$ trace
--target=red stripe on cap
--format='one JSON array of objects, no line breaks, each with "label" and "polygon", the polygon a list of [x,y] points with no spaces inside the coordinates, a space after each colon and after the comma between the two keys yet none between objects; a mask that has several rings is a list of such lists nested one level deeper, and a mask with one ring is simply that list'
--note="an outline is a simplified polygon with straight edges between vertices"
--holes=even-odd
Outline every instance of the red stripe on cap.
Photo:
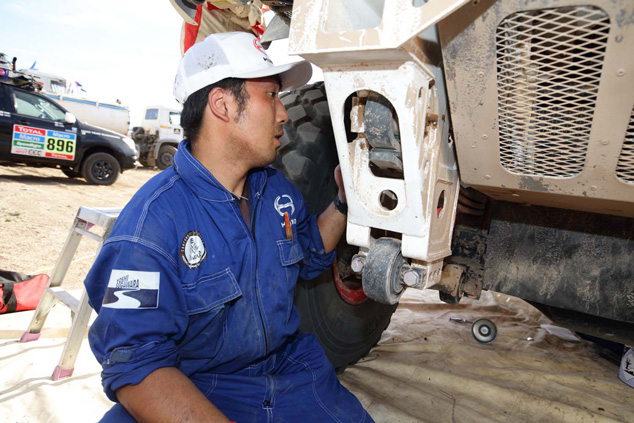
[{"label": "red stripe on cap", "polygon": [[193,25],[186,22],[185,27],[184,44],[183,53],[187,52],[188,49],[195,44],[198,34],[200,26],[202,15],[202,6],[200,5],[196,7],[196,13],[194,19],[198,25]]}]

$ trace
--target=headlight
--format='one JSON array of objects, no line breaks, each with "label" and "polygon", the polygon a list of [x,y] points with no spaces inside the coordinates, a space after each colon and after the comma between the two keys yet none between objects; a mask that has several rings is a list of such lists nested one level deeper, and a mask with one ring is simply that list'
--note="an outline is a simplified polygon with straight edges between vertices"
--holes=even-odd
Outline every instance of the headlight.
[{"label": "headlight", "polygon": [[136,151],[136,146],[134,142],[130,137],[124,136],[123,138],[122,136],[122,141],[133,150]]}]

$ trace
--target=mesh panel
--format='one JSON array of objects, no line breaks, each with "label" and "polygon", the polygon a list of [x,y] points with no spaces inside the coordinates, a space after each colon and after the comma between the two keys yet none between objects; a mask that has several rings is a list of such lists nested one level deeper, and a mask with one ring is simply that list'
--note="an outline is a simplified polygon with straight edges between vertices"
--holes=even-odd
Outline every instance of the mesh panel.
[{"label": "mesh panel", "polygon": [[571,177],[581,172],[584,165],[610,24],[608,16],[600,9],[586,6],[536,10],[520,12],[510,15],[501,22],[496,32],[500,156],[502,166],[513,173],[554,177]]},{"label": "mesh panel", "polygon": [[633,111],[629,123],[626,134],[618,164],[616,170],[617,177],[626,182],[634,182],[634,110]]}]

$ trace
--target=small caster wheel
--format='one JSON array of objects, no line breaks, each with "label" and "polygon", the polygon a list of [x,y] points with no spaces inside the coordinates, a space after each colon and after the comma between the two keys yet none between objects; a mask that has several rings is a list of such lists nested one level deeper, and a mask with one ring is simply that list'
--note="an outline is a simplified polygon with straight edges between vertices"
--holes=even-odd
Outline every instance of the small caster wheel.
[{"label": "small caster wheel", "polygon": [[497,328],[495,324],[491,321],[487,319],[477,319],[472,325],[471,330],[472,334],[476,340],[481,343],[487,344],[492,343],[496,339],[497,335]]}]

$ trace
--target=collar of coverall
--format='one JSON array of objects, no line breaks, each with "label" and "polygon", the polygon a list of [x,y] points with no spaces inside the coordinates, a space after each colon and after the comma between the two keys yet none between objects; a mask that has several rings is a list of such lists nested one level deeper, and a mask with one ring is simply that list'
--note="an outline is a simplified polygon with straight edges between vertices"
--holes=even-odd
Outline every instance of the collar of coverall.
[{"label": "collar of coverall", "polygon": [[[217,180],[209,170],[202,165],[191,153],[191,148],[188,140],[183,140],[179,145],[173,161],[174,169],[198,197],[210,201],[222,202],[235,200],[233,194],[222,185]],[[256,188],[255,191],[261,193],[267,180],[267,168],[256,168],[249,171],[248,178],[249,186]]]}]

